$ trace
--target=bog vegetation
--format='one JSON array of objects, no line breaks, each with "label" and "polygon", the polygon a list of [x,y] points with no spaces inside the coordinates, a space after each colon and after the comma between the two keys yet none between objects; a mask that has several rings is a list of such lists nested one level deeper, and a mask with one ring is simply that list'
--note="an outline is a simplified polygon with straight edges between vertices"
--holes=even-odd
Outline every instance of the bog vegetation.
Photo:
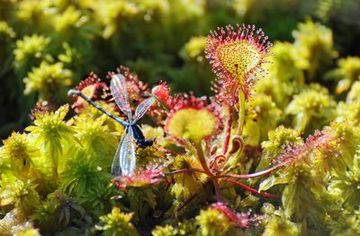
[{"label": "bog vegetation", "polygon": [[[1,127],[2,135],[8,134],[0,148],[0,235],[208,235],[360,235],[360,98],[360,58],[335,45],[336,35],[329,26],[334,12],[346,11],[348,6],[335,1],[318,1],[316,16],[322,23],[309,18],[295,25],[289,41],[273,41],[258,25],[236,24],[231,18],[246,19],[253,1],[230,1],[226,4],[215,1],[77,1],[5,1],[0,3],[0,75],[7,80],[1,91],[6,93],[1,119],[6,120],[17,114],[16,121]],[[153,145],[136,147],[136,169],[129,174],[111,175],[110,170],[124,127],[89,104],[79,96],[66,96],[70,88],[79,91],[105,109],[123,120],[128,119],[111,94],[110,84],[115,74],[123,74],[132,112],[145,99],[153,96],[156,100],[139,124],[146,138],[154,141]],[[114,61],[124,64],[117,67]]]}]

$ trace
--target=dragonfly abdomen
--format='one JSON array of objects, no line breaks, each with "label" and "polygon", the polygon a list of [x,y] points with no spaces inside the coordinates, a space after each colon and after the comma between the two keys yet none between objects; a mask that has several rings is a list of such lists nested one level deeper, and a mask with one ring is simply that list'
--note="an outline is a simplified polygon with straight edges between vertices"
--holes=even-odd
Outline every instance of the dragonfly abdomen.
[{"label": "dragonfly abdomen", "polygon": [[134,138],[136,140],[136,144],[142,148],[150,146],[153,144],[153,140],[145,139],[143,133],[137,124],[135,124],[130,126],[133,132]]}]

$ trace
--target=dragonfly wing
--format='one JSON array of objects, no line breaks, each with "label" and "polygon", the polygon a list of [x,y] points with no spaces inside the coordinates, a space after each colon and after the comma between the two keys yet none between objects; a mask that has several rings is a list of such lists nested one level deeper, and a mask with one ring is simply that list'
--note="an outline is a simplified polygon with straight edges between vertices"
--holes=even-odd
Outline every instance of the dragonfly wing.
[{"label": "dragonfly wing", "polygon": [[121,148],[126,135],[127,135],[125,130],[122,136],[116,152],[112,163],[111,170],[111,174],[115,176],[117,176],[121,174],[120,159]]},{"label": "dragonfly wing", "polygon": [[125,176],[133,173],[135,169],[136,162],[136,158],[135,154],[136,150],[136,144],[134,139],[132,130],[131,129],[127,129],[127,131],[124,135],[121,140],[117,151],[115,155],[111,170],[111,173],[116,176],[121,175]]},{"label": "dragonfly wing", "polygon": [[112,76],[111,82],[110,84],[110,88],[112,95],[114,98],[117,105],[120,109],[129,119],[130,120],[132,119],[132,115],[131,110],[128,99],[128,95],[126,83],[125,78],[122,74],[117,74]]},{"label": "dragonfly wing", "polygon": [[121,149],[122,151],[120,158],[121,167],[122,175],[129,175],[133,173],[135,169],[136,161],[136,145],[132,129],[129,129],[128,133],[127,134],[126,139],[123,144]]},{"label": "dragonfly wing", "polygon": [[134,123],[138,121],[140,118],[144,116],[144,115],[147,111],[152,105],[155,101],[156,100],[155,97],[150,97],[141,102],[138,106],[135,111],[134,119],[133,121]]}]

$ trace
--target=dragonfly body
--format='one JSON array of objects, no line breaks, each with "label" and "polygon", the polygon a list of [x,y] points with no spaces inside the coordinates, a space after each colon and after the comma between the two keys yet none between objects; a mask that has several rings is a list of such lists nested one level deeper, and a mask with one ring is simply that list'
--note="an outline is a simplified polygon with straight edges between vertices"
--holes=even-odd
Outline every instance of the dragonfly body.
[{"label": "dragonfly body", "polygon": [[111,167],[111,171],[113,175],[129,175],[134,172],[136,163],[136,145],[142,148],[150,146],[154,143],[152,140],[145,139],[144,135],[137,122],[142,117],[155,101],[154,97],[147,98],[139,104],[135,111],[135,114],[133,115],[129,104],[126,84],[124,76],[120,74],[113,75],[110,86],[111,92],[117,105],[123,113],[127,116],[128,120],[125,121],[115,116],[104,109],[82,93],[76,90],[69,90],[68,94],[79,96],[106,115],[125,127],[125,130],[122,136]]},{"label": "dragonfly body", "polygon": [[142,131],[138,125],[136,124],[134,124],[129,126],[131,129],[133,133],[134,139],[136,140],[136,144],[141,147],[144,148],[150,146],[152,146],[154,140],[146,139],[145,138]]}]

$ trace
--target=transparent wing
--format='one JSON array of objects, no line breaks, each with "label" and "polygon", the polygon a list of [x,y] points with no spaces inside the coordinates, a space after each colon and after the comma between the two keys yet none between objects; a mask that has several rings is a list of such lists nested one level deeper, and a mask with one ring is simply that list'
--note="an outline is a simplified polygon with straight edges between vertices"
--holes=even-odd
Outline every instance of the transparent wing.
[{"label": "transparent wing", "polygon": [[117,105],[124,114],[128,117],[129,121],[133,120],[132,119],[132,115],[131,110],[128,99],[128,95],[126,83],[125,78],[122,74],[117,74],[112,76],[111,82],[110,84],[110,88],[112,95],[114,98]]},{"label": "transparent wing", "polygon": [[121,140],[113,161],[111,169],[111,173],[115,176],[120,176],[118,175],[126,176],[131,174],[134,172],[136,163],[136,158],[135,154],[136,149],[136,145],[131,128],[128,128],[126,133],[124,130],[124,134]]},{"label": "transparent wing", "polygon": [[138,106],[135,111],[135,113],[134,117],[133,122],[137,122],[140,118],[144,116],[144,115],[147,111],[152,105],[155,101],[156,99],[154,97],[150,97],[141,102]]},{"label": "transparent wing", "polygon": [[124,131],[119,144],[117,150],[113,159],[112,165],[111,168],[111,174],[115,176],[117,176],[121,175],[120,159],[121,149],[126,136],[128,136],[127,135],[126,131]]}]

